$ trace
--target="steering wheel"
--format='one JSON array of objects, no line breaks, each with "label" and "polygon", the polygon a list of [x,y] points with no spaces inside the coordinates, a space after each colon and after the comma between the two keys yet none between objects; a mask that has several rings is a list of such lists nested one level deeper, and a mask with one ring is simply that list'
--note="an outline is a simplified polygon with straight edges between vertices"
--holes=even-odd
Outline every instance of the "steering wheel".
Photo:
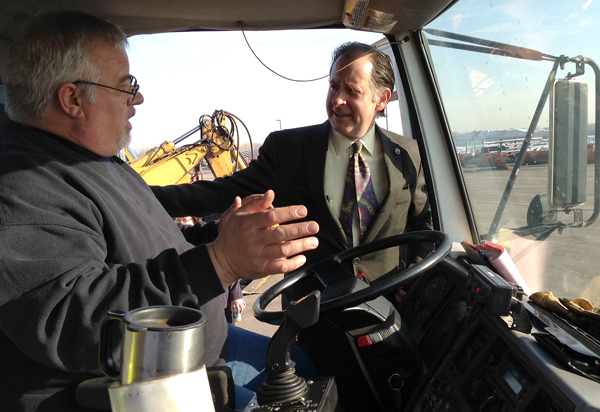
[{"label": "steering wheel", "polygon": [[271,302],[297,282],[309,276],[317,276],[318,269],[332,264],[332,263],[340,265],[356,257],[392,247],[400,246],[413,243],[421,243],[426,242],[435,244],[435,250],[420,262],[406,269],[392,275],[354,292],[321,301],[320,306],[320,315],[325,317],[342,310],[373,299],[378,296],[394,291],[400,286],[419,276],[442,261],[451,250],[452,242],[449,236],[441,231],[428,230],[411,232],[389,237],[361,245],[333,255],[311,265],[292,272],[282,280],[264,292],[255,302],[253,308],[254,316],[262,322],[277,324],[283,317],[284,311],[270,311],[264,310]]}]

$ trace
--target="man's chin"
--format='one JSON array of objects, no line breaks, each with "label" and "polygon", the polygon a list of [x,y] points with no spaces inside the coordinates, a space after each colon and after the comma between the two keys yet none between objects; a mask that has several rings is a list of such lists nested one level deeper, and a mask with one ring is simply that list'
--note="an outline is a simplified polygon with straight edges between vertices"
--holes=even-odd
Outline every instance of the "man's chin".
[{"label": "man's chin", "polygon": [[124,130],[124,131],[119,142],[119,150],[124,149],[129,146],[132,140],[131,134],[129,130]]},{"label": "man's chin", "polygon": [[345,127],[341,125],[338,123],[332,123],[332,128],[337,132],[343,136],[351,140],[355,140],[356,138],[353,134],[354,130],[350,127]]}]

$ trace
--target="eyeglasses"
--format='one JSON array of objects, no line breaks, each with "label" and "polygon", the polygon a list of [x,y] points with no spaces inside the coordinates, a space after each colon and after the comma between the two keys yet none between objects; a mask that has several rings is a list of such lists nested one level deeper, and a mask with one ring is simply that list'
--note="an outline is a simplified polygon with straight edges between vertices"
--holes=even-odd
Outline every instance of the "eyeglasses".
[{"label": "eyeglasses", "polygon": [[128,80],[131,86],[131,90],[129,91],[97,83],[81,80],[73,82],[73,84],[87,84],[94,85],[107,88],[125,93],[129,94],[131,95],[130,102],[133,102],[135,99],[139,90],[139,85],[136,78],[132,75],[128,75]]}]

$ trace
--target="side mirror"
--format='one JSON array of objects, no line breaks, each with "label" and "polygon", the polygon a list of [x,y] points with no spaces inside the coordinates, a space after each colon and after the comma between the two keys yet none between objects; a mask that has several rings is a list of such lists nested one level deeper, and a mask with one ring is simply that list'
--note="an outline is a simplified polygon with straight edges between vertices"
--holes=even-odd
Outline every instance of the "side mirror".
[{"label": "side mirror", "polygon": [[586,200],[587,156],[588,100],[588,87],[586,83],[578,81],[563,79],[559,79],[554,82],[550,97],[550,121],[549,158],[548,202],[551,207],[562,208],[583,204]]}]

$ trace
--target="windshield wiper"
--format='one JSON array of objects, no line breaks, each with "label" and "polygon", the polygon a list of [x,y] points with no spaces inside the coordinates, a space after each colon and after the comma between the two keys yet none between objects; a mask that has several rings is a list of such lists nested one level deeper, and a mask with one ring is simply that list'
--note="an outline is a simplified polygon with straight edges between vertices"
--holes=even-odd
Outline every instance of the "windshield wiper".
[{"label": "windshield wiper", "polygon": [[[497,55],[514,58],[519,58],[529,60],[540,61],[544,60],[551,61],[555,61],[559,59],[558,57],[543,53],[536,50],[488,40],[440,30],[432,29],[424,29],[423,31],[431,35],[447,38],[464,42],[468,44],[428,39],[429,44],[444,47],[460,49],[464,50]],[[475,46],[470,45],[475,44]]]}]

